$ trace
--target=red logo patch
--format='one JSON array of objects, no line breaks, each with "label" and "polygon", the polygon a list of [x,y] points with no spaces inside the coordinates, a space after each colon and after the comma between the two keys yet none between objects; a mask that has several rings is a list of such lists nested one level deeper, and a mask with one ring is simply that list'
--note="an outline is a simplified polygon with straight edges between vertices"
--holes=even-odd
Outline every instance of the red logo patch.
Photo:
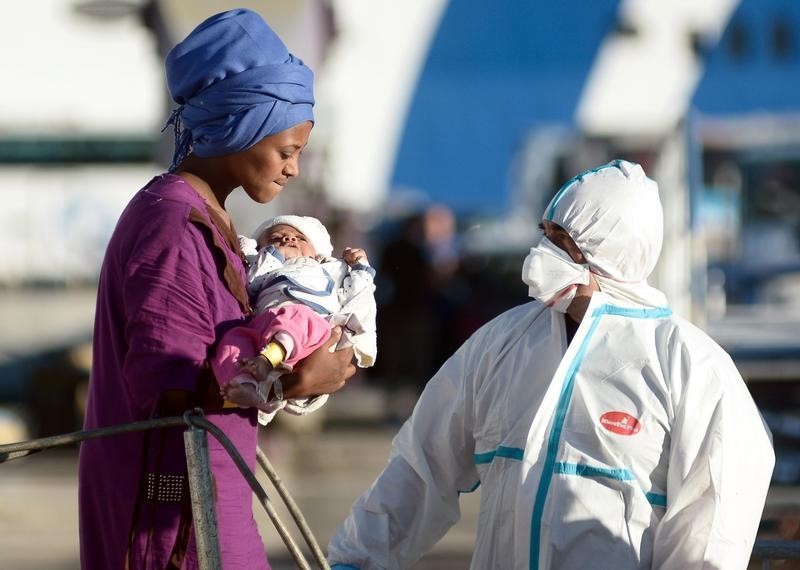
[{"label": "red logo patch", "polygon": [[612,432],[617,434],[626,436],[635,434],[639,432],[641,428],[641,424],[638,419],[626,413],[618,411],[611,411],[603,414],[600,418],[600,423],[603,427]]}]

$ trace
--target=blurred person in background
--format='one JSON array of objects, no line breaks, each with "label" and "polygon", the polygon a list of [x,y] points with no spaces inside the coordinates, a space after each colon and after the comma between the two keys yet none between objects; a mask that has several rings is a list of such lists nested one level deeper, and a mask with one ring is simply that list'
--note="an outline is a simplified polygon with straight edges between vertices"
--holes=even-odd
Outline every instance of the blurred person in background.
[{"label": "blurred person in background", "polygon": [[449,280],[458,269],[461,254],[459,240],[456,230],[456,218],[452,211],[445,204],[434,204],[426,208],[422,216],[422,225],[426,252],[436,279],[445,281]]},{"label": "blurred person in background", "polygon": [[328,546],[333,569],[407,569],[445,534],[460,517],[459,494],[481,487],[481,504],[472,568],[613,569],[742,569],[747,567],[775,462],[770,434],[732,360],[708,335],[670,311],[664,294],[646,283],[663,246],[663,220],[657,185],[635,164],[619,160],[580,174],[566,183],[549,203],[542,220],[544,237],[524,261],[522,277],[535,301],[513,308],[481,328],[449,359],[427,385],[412,414],[395,439],[386,469],[358,500]]},{"label": "blurred person in background", "polygon": [[[471,294],[480,295],[474,288],[474,284],[465,280],[461,268],[462,249],[457,229],[456,217],[450,208],[443,204],[432,204],[426,208],[422,216],[422,220],[425,250],[432,276],[434,317],[435,321],[435,344],[432,367],[425,381],[477,327],[464,334],[471,309],[467,306],[473,300]],[[484,324],[489,318],[484,318],[479,325]]]},{"label": "blurred person in background", "polygon": [[378,336],[378,351],[382,356],[376,363],[374,372],[385,387],[387,420],[392,423],[405,419],[408,415],[401,410],[400,395],[404,389],[410,388],[416,397],[422,390],[427,380],[433,372],[437,343],[437,327],[435,311],[435,277],[426,251],[422,214],[416,213],[404,219],[396,233],[382,247],[378,265],[378,302],[377,329],[381,332]]},{"label": "blurred person in background", "polygon": [[[255,466],[257,438],[256,409],[223,409],[216,381],[209,372],[208,359],[218,338],[233,326],[242,324],[251,313],[247,293],[244,259],[224,203],[233,190],[240,186],[257,203],[270,202],[299,171],[299,158],[313,125],[313,73],[291,53],[257,13],[241,9],[218,14],[204,21],[168,54],[165,65],[170,94],[179,106],[170,119],[176,134],[175,155],[169,172],[156,177],[134,196],[122,214],[108,246],[100,278],[93,343],[94,351],[85,424],[86,430],[179,414],[200,405],[208,418],[229,437],[251,468]],[[83,442],[80,452],[79,481],[81,564],[84,569],[139,568],[196,568],[198,564],[186,475],[187,469],[181,428],[127,434]],[[209,437],[211,469],[216,482],[215,503],[222,563],[225,569],[269,567],[252,512],[252,492],[219,442]],[[354,372],[352,348],[329,353],[341,334],[337,329],[327,343],[307,357],[283,382],[285,398],[299,398],[337,391]]]}]

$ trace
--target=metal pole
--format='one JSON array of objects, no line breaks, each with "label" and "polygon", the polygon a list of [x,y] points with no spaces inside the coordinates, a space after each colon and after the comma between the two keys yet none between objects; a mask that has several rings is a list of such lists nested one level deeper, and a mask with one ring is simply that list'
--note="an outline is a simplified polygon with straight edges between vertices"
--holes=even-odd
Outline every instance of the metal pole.
[{"label": "metal pole", "polygon": [[[0,463],[19,458],[54,447],[78,443],[91,439],[95,439],[127,433],[187,425],[198,431],[209,431],[222,445],[244,477],[266,511],[300,570],[309,570],[308,564],[269,500],[266,493],[233,444],[217,426],[204,418],[201,410],[193,411],[189,410],[183,416],[160,418],[64,434],[9,444],[0,445]],[[185,435],[185,440],[191,436],[192,441],[186,441],[187,467],[190,477],[194,471],[188,463],[193,455],[188,446],[197,444],[194,440],[197,434]],[[209,466],[206,438],[202,439],[201,447],[204,451],[206,474]],[[213,497],[213,491],[200,492],[200,496]],[[193,502],[193,510],[196,525],[199,518]],[[212,527],[218,543],[216,523]],[[208,567],[218,568],[219,562]],[[207,489],[213,489],[213,484],[208,484]],[[198,551],[202,550],[198,539]],[[323,563],[322,568],[327,568],[327,564]],[[315,554],[319,550],[318,545]]]},{"label": "metal pole", "polygon": [[330,570],[323,552],[313,534],[302,513],[284,485],[281,479],[261,449],[257,445],[256,449],[258,462],[278,492],[298,527],[318,565],[323,570]]},{"label": "metal pole", "polygon": [[74,432],[8,444],[0,445],[0,463],[19,458],[50,448],[77,443],[91,439],[96,439],[121,434],[160,428],[177,427],[185,424],[185,420],[180,417],[169,417],[111,426],[90,430]]},{"label": "metal pole", "polygon": [[762,558],[772,560],[796,560],[800,559],[800,541],[774,540],[758,539],[755,543],[752,553],[752,558]]},{"label": "metal pole", "polygon": [[215,496],[211,474],[206,432],[191,425],[184,433],[184,439],[188,472],[188,478],[197,548],[198,559],[201,570],[217,570],[222,568],[214,502]]},{"label": "metal pole", "polygon": [[233,444],[221,430],[218,426],[201,417],[187,417],[187,422],[200,427],[211,433],[226,450],[248,483],[274,525],[300,570],[311,570],[294,540],[280,519],[275,509],[271,503],[265,491],[247,464]]}]

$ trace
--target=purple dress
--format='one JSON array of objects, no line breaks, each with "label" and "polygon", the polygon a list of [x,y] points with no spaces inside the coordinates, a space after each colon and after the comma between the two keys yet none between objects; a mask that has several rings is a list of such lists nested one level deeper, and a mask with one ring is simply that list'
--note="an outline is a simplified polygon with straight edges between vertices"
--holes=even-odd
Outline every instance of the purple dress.
[{"label": "purple dress", "polygon": [[[201,395],[208,368],[206,362],[215,340],[231,327],[242,323],[249,310],[245,286],[245,272],[234,233],[224,225],[186,181],[167,173],[157,177],[135,195],[122,214],[108,246],[100,278],[93,343],[93,363],[85,425],[86,429],[144,420],[163,414],[156,407],[163,390],[183,390],[197,393],[199,401],[206,402]],[[79,489],[81,564],[84,569],[148,568],[196,568],[198,564],[192,531],[182,427],[121,435],[83,442],[80,452]],[[225,451],[210,434],[208,439],[216,491],[216,507],[223,568],[269,568],[252,511],[252,492]],[[206,411],[207,418],[223,430],[253,469],[257,439],[256,409]]]}]

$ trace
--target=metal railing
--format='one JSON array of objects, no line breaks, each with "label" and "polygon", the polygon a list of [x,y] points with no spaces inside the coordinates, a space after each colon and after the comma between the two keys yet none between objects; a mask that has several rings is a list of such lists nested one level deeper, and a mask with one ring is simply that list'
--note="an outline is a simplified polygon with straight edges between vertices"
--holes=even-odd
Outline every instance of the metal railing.
[{"label": "metal railing", "polygon": [[[209,499],[213,493],[206,432],[214,436],[229,454],[263,507],[299,568],[305,570],[311,569],[303,554],[279,517],[266,492],[231,441],[217,426],[205,419],[201,408],[185,412],[183,416],[156,419],[58,435],[16,443],[0,445],[0,463],[19,458],[50,448],[72,444],[87,440],[133,432],[174,427],[188,426],[184,433],[190,494],[199,562],[201,570],[215,570],[221,568],[221,563],[214,505]],[[303,515],[264,453],[257,447],[257,461],[275,488],[298,527],[319,568],[330,570],[324,555]],[[773,560],[800,560],[800,541],[768,540],[756,540],[750,560],[762,560],[762,570],[771,570]]]},{"label": "metal railing", "polygon": [[[187,472],[199,563],[202,570],[216,570],[222,567],[221,562],[214,503],[208,498],[213,497],[213,490],[207,442],[207,432],[216,438],[230,456],[258,499],[299,568],[303,570],[311,569],[305,557],[281,520],[263,487],[233,444],[220,428],[207,420],[200,409],[186,411],[183,416],[168,417],[75,432],[4,445],[0,445],[0,463],[20,458],[47,449],[76,443],[87,440],[146,430],[187,426],[184,436],[187,462]],[[258,463],[278,493],[301,533],[318,567],[324,570],[330,570],[323,553],[304,517],[264,453],[257,447]]]},{"label": "metal railing", "polygon": [[[762,560],[762,570],[769,570],[773,567],[772,562],[778,560],[800,560],[800,541],[772,540],[756,540],[751,556],[751,560]],[[793,569],[798,566],[792,566]]]}]

